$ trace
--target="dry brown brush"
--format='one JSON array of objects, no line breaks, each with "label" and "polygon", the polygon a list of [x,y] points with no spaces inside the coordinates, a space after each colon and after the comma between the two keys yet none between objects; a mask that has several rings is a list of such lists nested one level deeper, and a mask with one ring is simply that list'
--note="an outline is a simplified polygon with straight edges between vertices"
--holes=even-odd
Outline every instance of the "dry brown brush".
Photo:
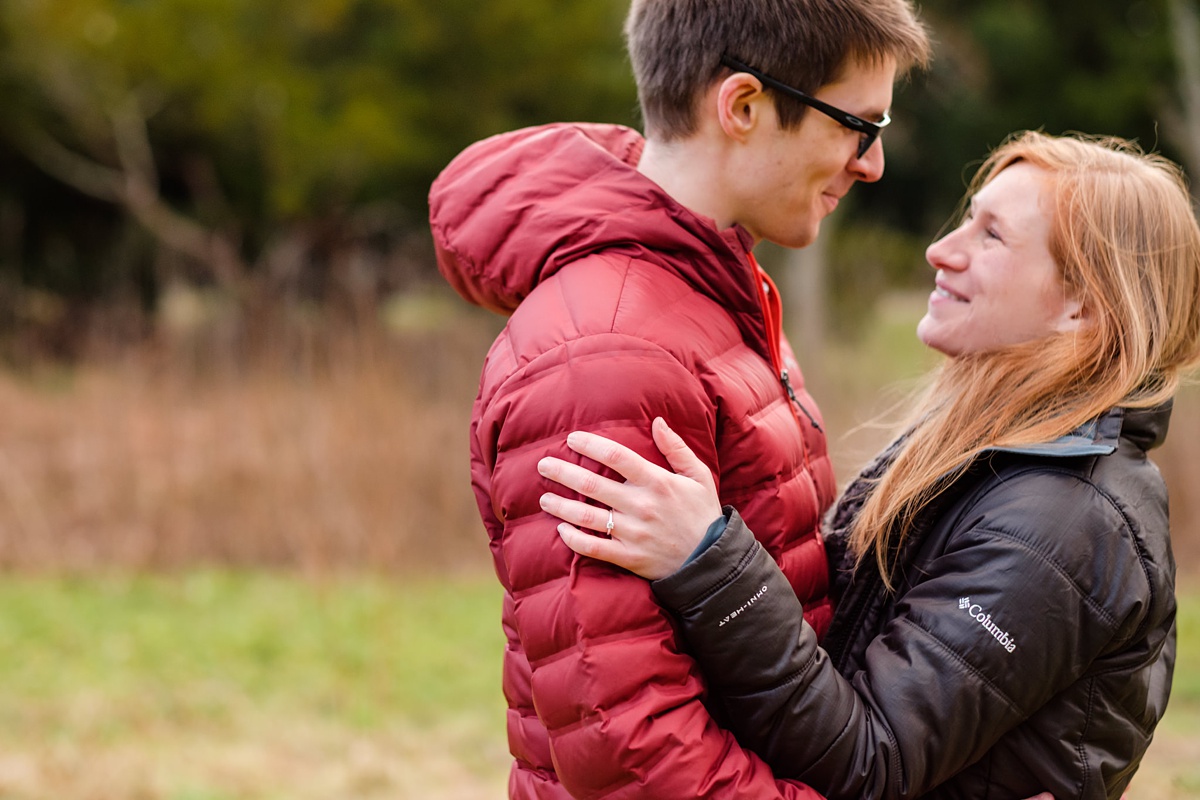
[{"label": "dry brown brush", "polygon": [[0,374],[0,566],[19,569],[168,568],[199,565],[269,566],[314,571],[360,568],[387,570],[477,568],[487,564],[487,549],[468,480],[467,425],[481,360],[494,329],[492,322],[468,317],[438,330],[397,335],[375,326],[336,329],[312,323],[221,343],[190,337],[161,337],[152,344],[73,367]]},{"label": "dry brown brush", "polygon": [[[400,330],[377,324],[336,324],[314,317],[255,320],[232,332],[221,325],[160,335],[144,346],[99,347],[80,366],[0,371],[0,568],[40,571],[180,568],[201,565],[273,567],[317,573],[347,569],[409,572],[489,569],[488,549],[469,483],[467,441],[470,409],[483,356],[502,321],[488,315],[458,312],[447,319]],[[1176,551],[1183,571],[1194,576],[1200,563],[1200,387],[1191,386],[1179,397],[1167,445],[1154,454],[1170,486]],[[873,449],[884,443],[879,430],[840,435],[880,400],[879,388],[816,380],[813,387],[831,424],[831,450],[844,480]]]}]

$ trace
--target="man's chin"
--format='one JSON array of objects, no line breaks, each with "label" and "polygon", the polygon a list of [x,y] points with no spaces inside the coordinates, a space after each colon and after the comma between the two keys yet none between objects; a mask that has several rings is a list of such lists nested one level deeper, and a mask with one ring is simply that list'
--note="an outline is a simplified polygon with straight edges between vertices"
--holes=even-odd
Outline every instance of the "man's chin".
[{"label": "man's chin", "polygon": [[819,223],[806,230],[793,232],[786,241],[775,242],[783,247],[791,249],[802,249],[808,247],[816,241],[819,233]]}]

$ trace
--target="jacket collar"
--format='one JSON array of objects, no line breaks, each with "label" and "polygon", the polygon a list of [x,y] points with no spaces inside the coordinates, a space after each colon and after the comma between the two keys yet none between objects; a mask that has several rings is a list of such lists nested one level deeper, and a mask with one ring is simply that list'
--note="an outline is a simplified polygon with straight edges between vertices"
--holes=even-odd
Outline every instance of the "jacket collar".
[{"label": "jacket collar", "polygon": [[1125,437],[1146,452],[1162,444],[1166,436],[1173,403],[1169,401],[1163,405],[1146,409],[1132,409],[1116,407],[1070,432],[1050,442],[1009,447],[1001,446],[987,448],[986,452],[996,452],[1055,457],[1072,457],[1098,455],[1108,455],[1116,451],[1119,438]]}]

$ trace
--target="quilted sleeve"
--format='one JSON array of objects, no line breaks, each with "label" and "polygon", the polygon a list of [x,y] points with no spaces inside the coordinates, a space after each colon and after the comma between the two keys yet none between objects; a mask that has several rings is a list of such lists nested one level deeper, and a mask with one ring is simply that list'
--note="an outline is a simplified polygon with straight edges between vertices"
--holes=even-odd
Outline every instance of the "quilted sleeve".
[{"label": "quilted sleeve", "polygon": [[694,660],[684,652],[669,615],[658,605],[647,582],[619,568],[574,554],[558,538],[555,519],[539,510],[538,496],[558,487],[537,475],[536,462],[545,455],[580,459],[565,446],[566,435],[577,428],[602,433],[663,464],[650,436],[650,420],[661,414],[707,464],[716,468],[715,410],[696,378],[669,353],[634,336],[602,333],[568,341],[518,369],[478,405],[473,444],[483,463],[475,478],[477,492],[490,503],[489,528],[497,569],[512,594],[511,618],[522,652],[507,657],[527,659],[535,714],[547,730],[554,767],[566,789],[577,798],[820,798],[819,794],[798,783],[777,780],[763,761],[738,745],[732,734],[715,723],[702,701],[705,688]]}]

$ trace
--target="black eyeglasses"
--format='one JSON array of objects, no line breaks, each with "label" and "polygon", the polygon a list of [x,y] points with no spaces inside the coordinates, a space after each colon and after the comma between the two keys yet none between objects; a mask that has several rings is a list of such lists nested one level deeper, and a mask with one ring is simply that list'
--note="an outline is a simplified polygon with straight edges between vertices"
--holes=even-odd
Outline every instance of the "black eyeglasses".
[{"label": "black eyeglasses", "polygon": [[727,55],[722,55],[720,62],[723,66],[752,75],[765,85],[790,97],[828,116],[843,126],[862,134],[856,156],[861,159],[874,143],[891,120],[886,111],[882,121],[874,123],[839,109],[776,79],[771,76]]}]

